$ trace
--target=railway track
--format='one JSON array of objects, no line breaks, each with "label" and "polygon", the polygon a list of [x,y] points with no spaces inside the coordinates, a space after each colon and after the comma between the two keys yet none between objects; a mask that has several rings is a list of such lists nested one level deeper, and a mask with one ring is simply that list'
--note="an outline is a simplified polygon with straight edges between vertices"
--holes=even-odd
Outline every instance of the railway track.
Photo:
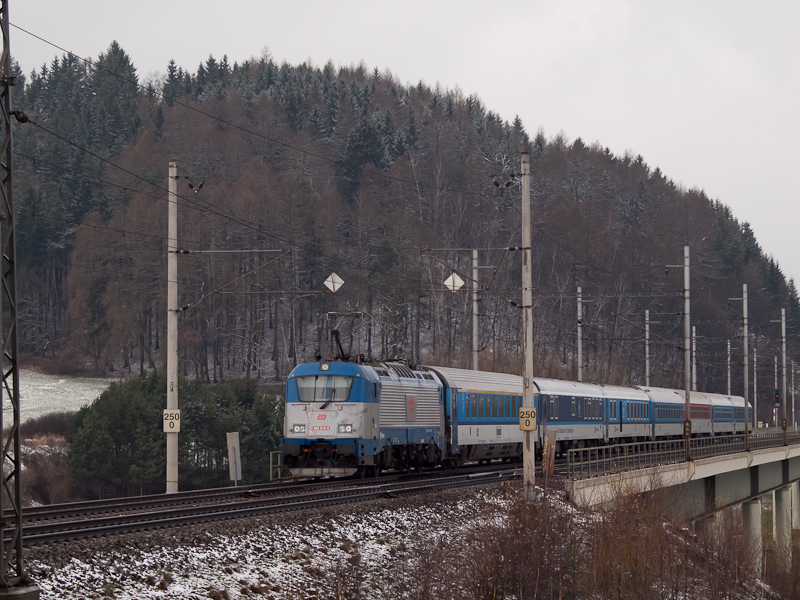
[{"label": "railway track", "polygon": [[397,498],[440,490],[494,483],[520,477],[521,469],[513,466],[497,466],[491,469],[469,469],[465,472],[446,472],[428,473],[412,476],[398,476],[369,480],[338,480],[301,484],[272,484],[144,497],[85,502],[32,508],[23,510],[23,541],[28,546],[159,529],[268,514],[321,508],[385,498]]}]

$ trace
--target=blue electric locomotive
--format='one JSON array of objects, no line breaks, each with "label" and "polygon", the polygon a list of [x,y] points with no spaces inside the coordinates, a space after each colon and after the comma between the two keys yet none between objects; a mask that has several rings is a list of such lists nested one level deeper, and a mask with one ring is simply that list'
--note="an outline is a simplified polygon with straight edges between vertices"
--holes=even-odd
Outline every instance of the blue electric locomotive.
[{"label": "blue electric locomotive", "polygon": [[440,464],[445,447],[445,441],[442,384],[432,372],[415,370],[398,363],[370,365],[335,361],[324,361],[297,365],[287,380],[284,435],[282,451],[284,463],[295,476],[351,475],[357,473],[376,474],[383,468],[407,468]]}]

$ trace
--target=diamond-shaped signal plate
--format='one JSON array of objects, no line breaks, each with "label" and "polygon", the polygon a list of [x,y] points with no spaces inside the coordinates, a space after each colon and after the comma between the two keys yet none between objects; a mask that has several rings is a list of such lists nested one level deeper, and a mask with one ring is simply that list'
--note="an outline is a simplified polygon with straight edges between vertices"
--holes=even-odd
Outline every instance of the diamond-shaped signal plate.
[{"label": "diamond-shaped signal plate", "polygon": [[343,285],[344,281],[334,272],[324,281],[324,285],[330,290],[334,293]]},{"label": "diamond-shaped signal plate", "polygon": [[462,288],[465,282],[460,278],[458,274],[454,273],[444,281],[444,285],[453,293],[454,293]]}]

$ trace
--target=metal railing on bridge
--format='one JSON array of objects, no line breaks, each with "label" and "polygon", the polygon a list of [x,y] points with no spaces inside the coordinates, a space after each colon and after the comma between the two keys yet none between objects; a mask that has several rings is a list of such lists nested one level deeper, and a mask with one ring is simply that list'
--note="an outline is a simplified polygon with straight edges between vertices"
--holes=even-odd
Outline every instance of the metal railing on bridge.
[{"label": "metal railing on bridge", "polygon": [[[567,452],[567,476],[571,479],[580,479],[650,467],[684,462],[686,458],[685,439],[660,441],[646,441],[588,448],[572,449]],[[694,438],[690,440],[690,456],[694,459],[738,453],[746,451],[745,436],[741,434],[732,435]],[[784,431],[752,433],[749,442],[749,450],[753,450],[788,445],[800,444],[800,431],[787,431],[784,439]]]}]

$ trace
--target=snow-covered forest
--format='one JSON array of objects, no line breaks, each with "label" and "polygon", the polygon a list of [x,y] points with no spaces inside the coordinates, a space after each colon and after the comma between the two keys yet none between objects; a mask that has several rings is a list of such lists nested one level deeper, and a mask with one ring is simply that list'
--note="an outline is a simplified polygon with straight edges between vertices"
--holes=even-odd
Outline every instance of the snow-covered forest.
[{"label": "snow-covered forest", "polygon": [[[58,370],[98,374],[137,373],[163,367],[165,353],[168,160],[176,159],[179,171],[179,248],[217,252],[179,256],[180,317],[181,374],[210,382],[242,377],[279,382],[296,363],[332,352],[328,329],[338,325],[347,351],[378,359],[396,357],[432,364],[471,365],[471,282],[459,293],[446,293],[443,281],[455,270],[471,276],[471,248],[479,249],[481,368],[515,372],[521,368],[520,255],[501,248],[520,245],[520,151],[531,151],[536,373],[549,376],[576,376],[577,286],[584,290],[584,379],[612,383],[644,383],[644,313],[650,310],[652,383],[679,387],[682,380],[682,271],[664,267],[681,263],[686,243],[692,251],[692,321],[697,327],[698,388],[725,391],[727,339],[733,343],[733,393],[741,393],[741,303],[732,302],[748,283],[751,343],[756,345],[765,395],[771,395],[772,357],[780,348],[780,327],[770,323],[785,306],[789,333],[800,327],[800,304],[794,283],[785,279],[776,260],[764,254],[747,223],[739,222],[723,202],[695,189],[683,189],[641,155],[614,155],[601,145],[529,129],[519,119],[504,121],[477,97],[460,90],[402,83],[390,73],[360,65],[347,67],[277,64],[267,55],[236,65],[210,57],[193,72],[170,62],[163,78],[139,79],[132,58],[115,42],[92,63],[68,55],[19,78],[12,103],[32,120],[14,127],[22,348],[47,360]],[[334,296],[322,284],[335,271],[346,283]],[[363,314],[324,318],[328,312]],[[790,358],[799,350],[790,334]]]}]

